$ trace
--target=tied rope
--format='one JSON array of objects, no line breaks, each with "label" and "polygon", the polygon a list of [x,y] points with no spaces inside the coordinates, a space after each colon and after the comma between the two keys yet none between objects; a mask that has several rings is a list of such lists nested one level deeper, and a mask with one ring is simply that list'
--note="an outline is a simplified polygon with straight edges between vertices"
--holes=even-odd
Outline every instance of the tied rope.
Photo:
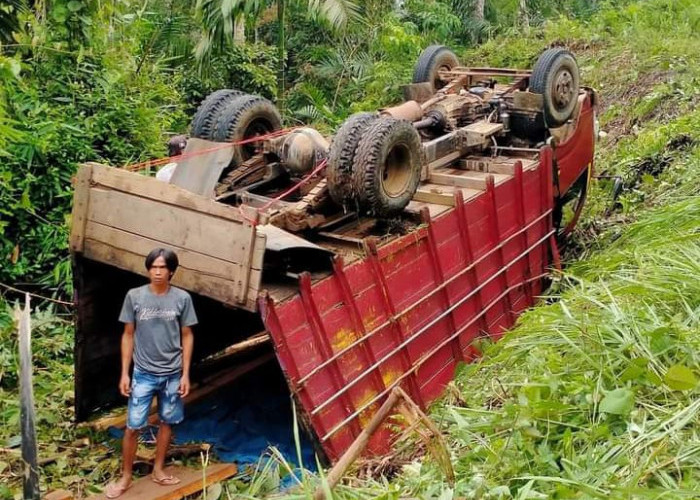
[{"label": "tied rope", "polygon": [[198,151],[172,156],[126,165],[122,168],[131,172],[139,171],[194,157],[206,154],[211,152],[248,144],[250,143],[262,141],[279,137],[289,133],[301,127],[293,127],[282,129],[265,134],[246,139],[231,142]]}]

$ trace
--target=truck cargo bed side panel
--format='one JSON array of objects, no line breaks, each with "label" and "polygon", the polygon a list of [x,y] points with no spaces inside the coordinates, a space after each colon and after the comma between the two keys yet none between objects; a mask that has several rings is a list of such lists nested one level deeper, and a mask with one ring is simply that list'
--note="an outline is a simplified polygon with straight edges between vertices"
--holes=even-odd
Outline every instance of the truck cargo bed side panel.
[{"label": "truck cargo bed side panel", "polygon": [[[387,396],[392,387],[399,385],[424,409],[441,394],[446,384],[453,378],[456,365],[479,355],[473,341],[482,335],[497,338],[512,326],[518,314],[533,304],[542,287],[550,257],[552,238],[552,177],[551,150],[543,148],[538,168],[523,171],[519,163],[512,178],[497,185],[489,178],[485,192],[465,202],[456,194],[455,207],[410,233],[383,246],[367,245],[367,257],[347,267],[337,258],[332,276],[312,284],[308,276],[301,276],[299,294],[276,305],[271,299],[261,301],[263,320],[272,335],[280,364],[304,415],[328,458],[333,462],[346,450]],[[391,444],[389,428],[387,424],[374,435],[368,447],[370,453],[383,453]]]}]

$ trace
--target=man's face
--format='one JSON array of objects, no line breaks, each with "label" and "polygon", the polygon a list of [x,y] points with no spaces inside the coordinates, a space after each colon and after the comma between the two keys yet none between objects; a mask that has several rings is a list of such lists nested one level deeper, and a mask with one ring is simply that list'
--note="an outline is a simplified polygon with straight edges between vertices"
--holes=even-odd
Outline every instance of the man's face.
[{"label": "man's face", "polygon": [[153,262],[149,270],[149,276],[152,284],[163,284],[169,282],[170,272],[167,268],[166,263],[164,257],[158,256]]}]

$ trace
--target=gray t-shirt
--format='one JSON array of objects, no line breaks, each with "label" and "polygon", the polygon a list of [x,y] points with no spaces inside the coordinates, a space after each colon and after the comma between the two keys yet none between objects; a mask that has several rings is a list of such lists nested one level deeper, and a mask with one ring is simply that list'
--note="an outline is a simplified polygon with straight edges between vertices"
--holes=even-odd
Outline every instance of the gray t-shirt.
[{"label": "gray t-shirt", "polygon": [[182,370],[181,327],[197,324],[197,319],[190,295],[184,290],[171,286],[165,295],[156,295],[150,289],[149,284],[128,291],[119,318],[120,323],[135,323],[135,336],[133,357],[134,365],[141,370],[157,375],[169,375]]}]

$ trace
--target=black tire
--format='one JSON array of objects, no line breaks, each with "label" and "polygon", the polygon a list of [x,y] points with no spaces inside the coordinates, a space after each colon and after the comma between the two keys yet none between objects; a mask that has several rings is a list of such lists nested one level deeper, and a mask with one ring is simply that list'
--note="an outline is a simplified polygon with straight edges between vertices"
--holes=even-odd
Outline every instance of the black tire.
[{"label": "black tire", "polygon": [[[235,142],[266,134],[281,129],[282,123],[281,117],[275,105],[268,100],[259,96],[245,94],[237,97],[230,101],[221,112],[218,117],[214,133],[214,140],[218,142]],[[254,155],[259,145],[255,143],[250,143],[235,147],[231,166],[237,166]]]},{"label": "black tire", "polygon": [[413,78],[413,83],[431,82],[433,93],[446,85],[439,77],[439,71],[441,68],[450,70],[460,65],[458,58],[453,52],[443,45],[432,45],[423,50],[415,64]]},{"label": "black tire", "polygon": [[365,211],[380,217],[391,217],[401,212],[412,199],[420,183],[421,161],[421,137],[409,121],[387,117],[379,119],[366,130],[360,141],[356,152],[353,173],[353,188],[361,208]]},{"label": "black tire", "polygon": [[547,126],[551,128],[563,125],[571,116],[576,106],[578,97],[580,76],[576,60],[572,53],[562,48],[553,48],[546,51],[538,58],[530,78],[530,92],[543,95],[544,105],[544,115]]},{"label": "black tire", "polygon": [[330,195],[333,201],[340,205],[344,205],[352,198],[352,173],[356,150],[364,132],[379,116],[375,113],[357,113],[348,118],[342,125],[331,142],[326,170],[326,176]]},{"label": "black tire", "polygon": [[228,103],[233,99],[244,94],[243,92],[232,89],[221,89],[212,93],[203,100],[197,109],[193,117],[191,124],[191,136],[197,138],[208,140],[214,140],[214,130],[218,116]]}]

